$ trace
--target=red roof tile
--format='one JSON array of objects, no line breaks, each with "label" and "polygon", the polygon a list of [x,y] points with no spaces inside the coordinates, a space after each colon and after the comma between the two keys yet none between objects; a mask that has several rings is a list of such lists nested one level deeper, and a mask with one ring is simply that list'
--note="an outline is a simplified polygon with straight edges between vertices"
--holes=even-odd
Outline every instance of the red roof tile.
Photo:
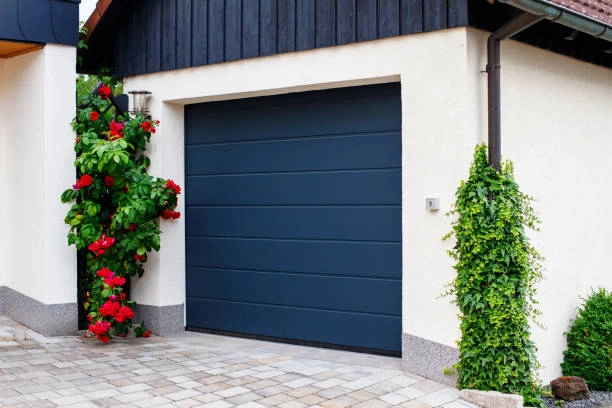
[{"label": "red roof tile", "polygon": [[548,0],[549,2],[557,4],[580,14],[612,26],[612,0]]}]

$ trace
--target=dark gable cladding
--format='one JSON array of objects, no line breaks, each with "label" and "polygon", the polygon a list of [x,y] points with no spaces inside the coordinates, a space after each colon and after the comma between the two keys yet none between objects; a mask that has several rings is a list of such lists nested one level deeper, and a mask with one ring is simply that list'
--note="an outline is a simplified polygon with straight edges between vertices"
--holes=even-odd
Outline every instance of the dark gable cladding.
[{"label": "dark gable cladding", "polygon": [[[492,4],[485,0],[112,0],[108,0],[105,13],[90,33],[89,50],[79,50],[84,62],[79,72],[92,73],[103,67],[114,67],[116,77],[122,77],[225,62],[243,59],[345,44],[464,26],[469,26],[492,32],[521,12],[518,8],[496,2]],[[544,49],[612,69],[612,47],[605,41],[583,33],[573,37],[571,28],[549,21],[543,21],[518,34],[514,39]]]},{"label": "dark gable cladding", "polygon": [[76,46],[78,42],[78,30],[79,6],[80,0],[2,0],[2,9],[0,13],[0,40],[19,41],[37,43],[52,43]]},{"label": "dark gable cladding", "polygon": [[120,77],[218,63],[295,51],[299,51],[456,27],[468,25],[468,0],[146,0],[138,3],[118,32],[114,48],[115,74]]}]

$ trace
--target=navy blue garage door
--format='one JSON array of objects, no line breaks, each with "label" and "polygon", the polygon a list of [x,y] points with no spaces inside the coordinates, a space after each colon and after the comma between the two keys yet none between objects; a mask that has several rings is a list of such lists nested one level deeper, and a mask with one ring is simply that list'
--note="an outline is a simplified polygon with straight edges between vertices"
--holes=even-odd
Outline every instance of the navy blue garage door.
[{"label": "navy blue garage door", "polygon": [[378,85],[191,105],[185,108],[187,304],[187,325],[189,329],[208,329],[398,352],[401,347],[401,115],[400,88],[398,84]]}]

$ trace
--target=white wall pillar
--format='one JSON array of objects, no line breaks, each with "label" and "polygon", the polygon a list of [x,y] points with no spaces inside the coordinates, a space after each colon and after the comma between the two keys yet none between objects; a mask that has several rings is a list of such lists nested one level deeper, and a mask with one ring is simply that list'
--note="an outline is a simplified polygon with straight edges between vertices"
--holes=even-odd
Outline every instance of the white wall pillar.
[{"label": "white wall pillar", "polygon": [[[5,113],[7,109],[7,96],[4,92],[0,94],[0,183],[5,184],[7,180],[7,170],[6,165],[7,161],[6,128],[6,118]],[[7,226],[8,224],[9,215],[5,209],[6,205],[5,200],[0,200],[0,243],[8,243],[10,236]],[[7,245],[0,245],[0,288],[4,287],[7,283],[6,278],[6,273],[8,265],[7,254]],[[0,89],[6,89],[6,65],[7,61],[4,59],[0,59]],[[4,303],[0,294],[0,313],[4,308]]]},{"label": "white wall pillar", "polygon": [[48,44],[43,49],[6,60],[4,64],[2,95],[4,116],[2,133],[3,157],[0,169],[0,180],[6,189],[2,203],[3,254],[2,261],[5,278],[4,300],[8,314],[43,334],[66,334],[76,332],[76,258],[74,248],[68,247],[66,237],[68,229],[63,220],[69,207],[60,202],[61,192],[72,184],[75,178],[73,145],[74,137],[70,123],[75,113],[75,74],[76,52],[74,47]]},{"label": "white wall pillar", "polygon": [[[159,96],[154,94],[151,98],[151,108],[154,120],[161,120],[156,133],[152,135],[152,142],[147,152],[151,160],[150,174],[156,177],[171,179],[180,185],[183,191],[179,196],[178,209],[182,215],[178,220],[160,220],[161,238],[161,249],[159,253],[151,252],[147,262],[144,266],[145,272],[142,278],[132,278],[132,299],[137,302],[137,320],[144,320],[146,326],[159,334],[171,334],[184,330],[185,323],[184,314],[185,292],[185,231],[183,147],[184,134],[183,129],[183,105],[167,103],[163,103]],[[138,89],[151,89],[145,80]]]}]

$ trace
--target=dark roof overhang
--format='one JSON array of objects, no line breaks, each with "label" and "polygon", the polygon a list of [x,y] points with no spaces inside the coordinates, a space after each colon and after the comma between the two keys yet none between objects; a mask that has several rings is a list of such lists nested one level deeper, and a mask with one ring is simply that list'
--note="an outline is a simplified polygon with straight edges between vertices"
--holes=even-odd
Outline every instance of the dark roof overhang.
[{"label": "dark roof overhang", "polygon": [[84,38],[89,48],[77,50],[79,55],[82,58],[83,64],[77,68],[77,72],[88,74],[97,73],[104,68],[112,68],[114,65],[114,50],[116,37],[116,33],[126,24],[132,11],[142,0],[121,0],[117,1],[109,0],[98,0],[96,7],[84,25],[84,27],[87,31],[87,36]]},{"label": "dark roof overhang", "polygon": [[76,46],[78,41],[78,13],[80,0],[12,0],[2,2],[2,10],[0,14],[0,40],[19,43],[31,43],[41,45],[47,43],[51,43]]}]

